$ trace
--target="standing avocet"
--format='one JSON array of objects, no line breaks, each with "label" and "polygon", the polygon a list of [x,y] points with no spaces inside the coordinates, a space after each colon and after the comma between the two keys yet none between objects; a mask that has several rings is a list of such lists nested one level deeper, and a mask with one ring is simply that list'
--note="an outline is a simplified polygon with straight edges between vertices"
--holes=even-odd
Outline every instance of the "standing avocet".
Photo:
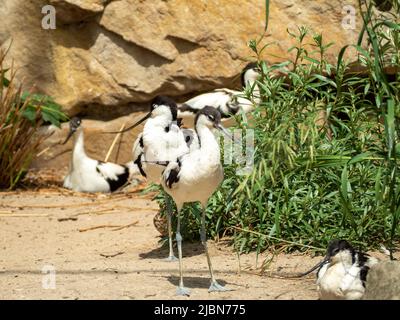
[{"label": "standing avocet", "polygon": [[[177,105],[173,100],[165,96],[157,96],[151,103],[151,109],[148,114],[133,125],[123,130],[122,132],[132,129],[146,120],[143,131],[137,138],[133,147],[133,158],[134,164],[138,166],[141,174],[151,182],[160,184],[161,176],[164,168],[157,164],[160,161],[166,162],[174,160],[180,156],[198,148],[197,138],[192,130],[184,129],[179,129],[179,121],[177,118]],[[167,261],[175,261],[176,259],[173,252],[171,223],[172,209],[168,195],[164,195],[167,207],[169,246],[170,251]]]},{"label": "standing avocet", "polygon": [[88,157],[85,151],[83,127],[81,125],[81,118],[75,117],[70,120],[70,130],[66,139],[62,144],[66,144],[69,139],[74,135],[74,143],[70,166],[68,175],[64,178],[64,187],[79,192],[112,192],[122,187],[127,183],[131,172],[135,169],[133,164],[121,165],[109,162],[104,162]]},{"label": "standing avocet", "polygon": [[214,107],[206,106],[199,111],[195,119],[195,129],[199,140],[200,148],[184,155],[169,163],[164,170],[161,182],[166,192],[170,194],[174,200],[176,204],[178,212],[178,219],[176,237],[178,248],[179,259],[180,281],[177,290],[177,295],[190,295],[189,289],[185,288],[183,284],[182,257],[182,237],[180,233],[180,212],[185,202],[200,202],[203,209],[201,224],[201,241],[204,247],[211,277],[211,285],[208,291],[226,291],[227,289],[219,284],[215,279],[211,262],[207,247],[205,225],[205,212],[208,200],[223,180],[223,169],[220,159],[220,150],[218,142],[210,128],[215,128],[221,130],[230,136],[229,132],[221,125],[221,115]]}]

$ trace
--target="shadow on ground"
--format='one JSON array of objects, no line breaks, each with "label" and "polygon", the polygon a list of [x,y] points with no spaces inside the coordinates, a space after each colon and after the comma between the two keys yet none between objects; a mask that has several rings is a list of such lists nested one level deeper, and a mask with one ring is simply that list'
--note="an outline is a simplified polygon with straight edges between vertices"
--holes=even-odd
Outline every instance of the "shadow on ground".
[{"label": "shadow on ground", "polygon": [[[169,249],[168,242],[165,242],[162,246],[151,250],[147,252],[140,253],[139,256],[142,259],[164,259],[168,257],[169,253]],[[191,257],[200,255],[205,254],[204,249],[204,247],[199,243],[183,243],[182,248],[183,253],[182,251],[183,258]],[[174,244],[174,251],[176,258],[177,256],[177,247],[175,242]]]},{"label": "shadow on ground", "polygon": [[[211,283],[210,281],[210,277],[190,277],[184,276],[184,286],[190,288],[204,288],[208,289],[209,288]],[[180,278],[177,276],[169,276],[167,277],[166,277],[169,282],[175,286],[178,286]],[[219,279],[216,280],[219,284],[224,286],[227,285],[227,282],[223,280]]]}]

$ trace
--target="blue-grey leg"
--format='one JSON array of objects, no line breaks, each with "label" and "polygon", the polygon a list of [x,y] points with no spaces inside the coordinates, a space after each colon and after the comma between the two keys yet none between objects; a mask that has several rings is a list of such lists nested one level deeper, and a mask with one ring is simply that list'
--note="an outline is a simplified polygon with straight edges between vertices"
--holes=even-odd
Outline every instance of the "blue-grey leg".
[{"label": "blue-grey leg", "polygon": [[183,285],[183,278],[182,257],[182,237],[180,231],[180,216],[181,206],[177,205],[177,209],[178,218],[176,236],[177,244],[178,248],[179,266],[180,279],[178,288],[177,289],[177,295],[181,295],[190,296],[190,290]]},{"label": "blue-grey leg", "polygon": [[210,292],[219,291],[219,292],[224,291],[228,291],[229,289],[219,284],[216,280],[214,276],[213,269],[211,261],[208,250],[206,235],[205,224],[205,216],[206,210],[205,206],[203,206],[203,210],[201,224],[201,232],[200,230],[201,241],[204,247],[207,259],[209,269],[211,277],[211,283],[210,287],[208,291]]},{"label": "blue-grey leg", "polygon": [[171,228],[172,222],[171,224],[172,218],[172,207],[170,199],[167,193],[164,190],[164,196],[166,204],[167,212],[168,230],[169,250],[169,257],[164,260],[170,262],[176,261],[178,260],[175,256],[173,251],[172,232],[172,226]]}]

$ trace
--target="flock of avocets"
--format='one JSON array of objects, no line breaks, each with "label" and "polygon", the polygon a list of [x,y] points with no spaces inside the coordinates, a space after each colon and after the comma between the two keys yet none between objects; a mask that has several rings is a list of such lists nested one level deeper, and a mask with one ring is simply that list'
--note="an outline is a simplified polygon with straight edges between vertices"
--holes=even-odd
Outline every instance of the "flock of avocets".
[{"label": "flock of avocets", "polygon": [[[83,127],[78,116],[70,120],[70,132],[64,144],[73,136],[74,144],[69,172],[64,181],[64,187],[81,192],[112,192],[124,186],[133,174],[140,174],[149,181],[161,185],[166,193],[170,195],[175,202],[178,212],[177,216],[176,239],[178,254],[178,260],[174,255],[171,224],[172,208],[169,198],[165,193],[168,215],[169,255],[167,261],[179,261],[180,279],[176,294],[190,296],[190,290],[184,286],[182,263],[182,237],[180,231],[181,217],[179,213],[186,202],[199,202],[203,209],[201,224],[201,241],[204,246],[211,278],[209,292],[229,290],[216,281],[208,250],[206,238],[205,213],[208,200],[223,180],[224,175],[221,163],[219,143],[212,129],[217,129],[232,139],[230,132],[223,127],[222,121],[241,112],[250,112],[259,102],[259,90],[256,82],[261,73],[257,63],[250,63],[242,71],[242,85],[252,87],[254,97],[251,101],[245,98],[243,92],[226,89],[218,89],[212,92],[199,95],[178,106],[170,97],[158,96],[151,102],[150,111],[145,117],[123,131],[127,131],[145,122],[143,129],[133,144],[133,160],[124,165],[101,161],[90,158],[85,154]],[[364,295],[366,276],[369,268],[377,263],[376,259],[357,251],[345,240],[333,240],[329,246],[324,260],[305,274],[309,273],[318,268],[317,285],[320,299],[359,299]],[[193,119],[193,129],[183,128],[181,119]]]}]

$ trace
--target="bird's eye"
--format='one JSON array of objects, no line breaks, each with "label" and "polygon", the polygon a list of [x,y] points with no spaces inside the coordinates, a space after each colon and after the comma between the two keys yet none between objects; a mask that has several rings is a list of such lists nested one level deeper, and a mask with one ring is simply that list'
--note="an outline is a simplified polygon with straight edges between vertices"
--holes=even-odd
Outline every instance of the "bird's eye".
[{"label": "bird's eye", "polygon": [[208,115],[208,118],[212,121],[214,121],[214,117],[210,115]]}]

